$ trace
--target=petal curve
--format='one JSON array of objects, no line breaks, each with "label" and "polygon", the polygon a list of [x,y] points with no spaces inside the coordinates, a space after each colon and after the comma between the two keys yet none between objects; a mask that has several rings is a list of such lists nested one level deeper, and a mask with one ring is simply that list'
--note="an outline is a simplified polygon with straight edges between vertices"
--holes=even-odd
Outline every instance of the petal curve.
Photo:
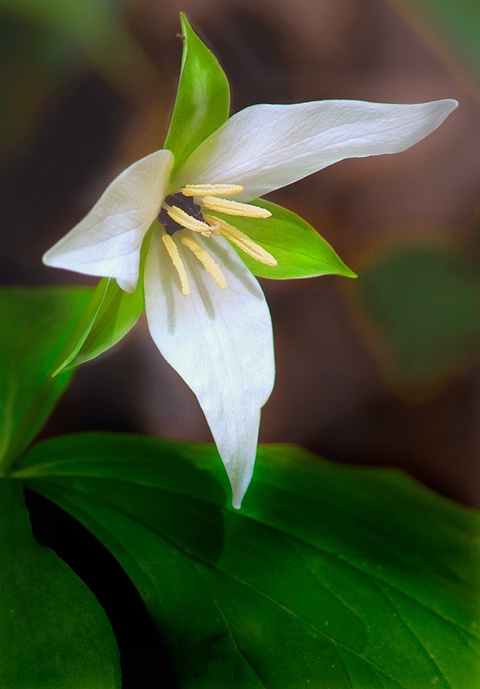
[{"label": "petal curve", "polygon": [[160,352],[195,393],[204,413],[225,466],[232,486],[234,506],[238,508],[251,479],[256,453],[261,408],[270,396],[274,380],[273,336],[270,314],[262,291],[257,281],[226,241],[221,238],[209,239],[195,238],[211,254],[227,278],[227,289],[220,289],[194,256],[179,241],[184,232],[175,232],[176,243],[187,270],[192,293],[186,298],[182,293],[178,276],[166,252],[158,232],[154,233],[148,252],[145,269],[145,298],[148,323],[151,334]]},{"label": "petal curve", "polygon": [[134,291],[138,280],[139,270],[140,249],[145,234],[158,213],[169,183],[169,177],[174,161],[173,154],[167,150],[160,150],[149,155],[132,164],[113,180],[87,216],[43,255],[43,261],[46,265],[70,270],[89,275],[116,278],[120,287],[129,293]]},{"label": "petal curve", "polygon": [[196,149],[186,162],[178,184],[233,183],[244,186],[244,192],[235,198],[248,201],[303,178],[345,158],[369,156],[403,151],[433,132],[459,104],[452,99],[410,105],[374,103],[362,101],[332,100],[286,105],[254,105],[235,114]]}]

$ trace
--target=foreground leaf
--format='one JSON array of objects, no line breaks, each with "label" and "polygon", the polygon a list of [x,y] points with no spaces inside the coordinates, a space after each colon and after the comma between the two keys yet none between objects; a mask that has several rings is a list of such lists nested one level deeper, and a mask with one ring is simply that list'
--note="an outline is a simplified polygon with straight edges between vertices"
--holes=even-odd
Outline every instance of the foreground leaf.
[{"label": "foreground leaf", "polygon": [[77,320],[88,302],[91,293],[89,289],[51,287],[34,289],[22,288],[0,288],[0,463],[3,471],[30,442],[48,417],[58,399],[70,381],[71,372],[52,378],[55,362]]},{"label": "foreground leaf", "polygon": [[121,435],[93,434],[49,440],[28,451],[15,475],[74,515],[106,545],[122,564],[137,587],[170,648],[182,687],[294,689],[307,686],[358,689],[476,689],[480,672],[477,612],[479,600],[478,565],[479,515],[441,499],[395,471],[350,468],[327,463],[293,447],[265,447],[259,451],[253,483],[240,513],[229,507],[227,486],[213,447]]},{"label": "foreground leaf", "polygon": [[0,571],[0,603],[2,611],[0,626],[0,686],[4,689],[82,689],[90,688],[113,689],[120,687],[120,675],[118,653],[115,639],[106,615],[93,595],[75,574],[50,549],[39,546],[33,539],[20,484],[3,478],[0,482],[0,548],[2,555],[2,567]]}]

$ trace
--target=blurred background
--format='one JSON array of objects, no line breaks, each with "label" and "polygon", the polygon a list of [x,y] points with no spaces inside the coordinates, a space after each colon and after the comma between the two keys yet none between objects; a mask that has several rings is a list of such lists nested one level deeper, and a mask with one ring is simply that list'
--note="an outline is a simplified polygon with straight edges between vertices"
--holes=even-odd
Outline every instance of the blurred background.
[{"label": "blurred background", "polygon": [[[0,0],[1,101],[0,106],[0,283],[5,284],[95,284],[95,280],[42,266],[40,255],[86,214],[110,180],[132,161],[162,146],[174,100],[181,59],[178,12],[185,10],[193,26],[218,57],[231,83],[233,111],[258,102],[284,103],[335,98],[407,103],[450,97],[460,100],[460,107],[437,132],[411,150],[398,155],[343,162],[271,195],[272,199],[306,218],[360,276],[356,281],[333,277],[294,281],[262,281],[274,320],[278,382],[262,416],[262,442],[295,442],[333,460],[352,464],[400,467],[435,490],[466,504],[480,506],[480,91],[479,4],[469,0],[183,0]],[[48,435],[85,430],[131,431],[181,439],[211,441],[209,432],[193,394],[157,353],[143,320],[121,344],[99,360],[80,367],[74,381],[44,433]]]}]

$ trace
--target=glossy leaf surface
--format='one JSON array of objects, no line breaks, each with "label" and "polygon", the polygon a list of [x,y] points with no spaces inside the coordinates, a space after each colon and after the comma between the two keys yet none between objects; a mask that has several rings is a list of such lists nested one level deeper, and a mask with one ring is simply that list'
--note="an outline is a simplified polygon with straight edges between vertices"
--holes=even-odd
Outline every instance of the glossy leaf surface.
[{"label": "glossy leaf surface", "polygon": [[0,627],[0,686],[4,689],[83,689],[87,687],[103,689],[120,689],[120,678],[118,651],[115,639],[106,615],[93,595],[83,583],[51,549],[39,546],[32,536],[28,514],[24,504],[21,485],[17,482],[0,479],[0,548],[2,555],[2,566],[0,572],[0,604],[2,612]]},{"label": "glossy leaf surface", "polygon": [[478,614],[479,515],[432,494],[397,471],[355,468],[333,465],[292,446],[261,447],[252,484],[239,513],[229,506],[229,492],[214,448],[124,435],[93,434],[55,439],[36,446],[25,457],[15,476],[65,508],[91,530],[120,561],[136,585],[170,649],[183,688],[268,688],[327,687],[355,689],[476,689],[480,671]]}]

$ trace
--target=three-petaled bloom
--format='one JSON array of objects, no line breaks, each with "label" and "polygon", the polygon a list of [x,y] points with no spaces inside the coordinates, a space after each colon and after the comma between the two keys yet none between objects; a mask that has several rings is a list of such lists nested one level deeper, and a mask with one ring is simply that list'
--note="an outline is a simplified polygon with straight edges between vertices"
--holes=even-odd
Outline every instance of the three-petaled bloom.
[{"label": "three-petaled bloom", "polygon": [[[457,105],[452,99],[406,106],[339,100],[285,105],[255,105],[237,113],[222,123],[208,124],[209,112],[202,116],[203,137],[178,165],[172,150],[160,150],[132,164],[113,181],[87,216],[44,255],[45,264],[91,275],[115,278],[121,290],[134,292],[142,274],[148,327],[159,350],[195,393],[208,422],[233,488],[233,504],[238,508],[251,479],[256,452],[261,410],[273,388],[274,366],[271,320],[262,290],[240,255],[243,251],[250,265],[269,266],[274,278],[276,265],[283,278],[280,264],[295,260],[295,226],[276,257],[238,228],[257,224],[256,237],[275,235],[275,212],[271,213],[272,204],[255,201],[258,197],[302,178],[342,159],[398,152],[407,149],[437,128]],[[195,70],[194,60],[213,59],[183,17],[184,36],[192,43],[184,56],[183,70]],[[318,274],[338,271],[325,269],[320,251]],[[187,122],[189,113],[178,115],[178,107],[175,116]],[[185,89],[189,83],[186,77],[179,87]]]}]

